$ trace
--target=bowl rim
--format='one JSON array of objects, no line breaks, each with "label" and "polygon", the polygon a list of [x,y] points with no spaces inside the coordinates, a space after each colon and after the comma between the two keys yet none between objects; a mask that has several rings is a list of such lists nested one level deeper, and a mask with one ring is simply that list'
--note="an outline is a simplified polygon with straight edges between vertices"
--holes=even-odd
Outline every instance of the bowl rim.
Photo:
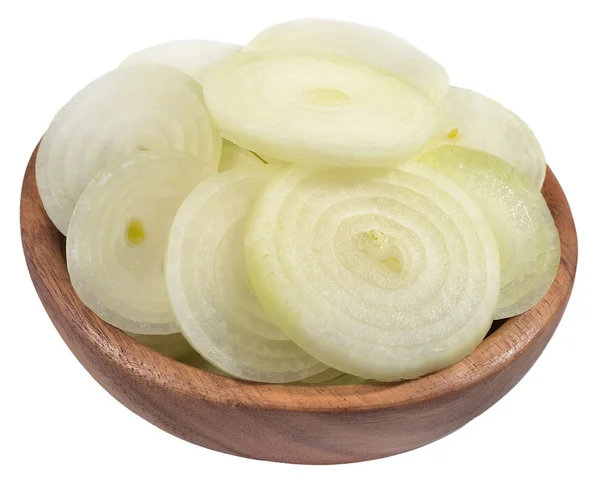
[{"label": "bowl rim", "polygon": [[573,219],[566,197],[549,166],[542,191],[548,203],[561,239],[561,259],[557,275],[550,289],[538,304],[526,313],[508,319],[482,342],[471,354],[452,366],[413,380],[390,383],[372,383],[336,386],[292,386],[256,383],[220,376],[180,363],[144,346],[123,332],[101,320],[80,301],[70,283],[64,257],[64,238],[47,217],[40,199],[35,178],[35,164],[39,143],[32,154],[26,170],[22,186],[20,220],[23,249],[33,283],[50,318],[73,352],[80,357],[62,333],[67,332],[81,342],[94,345],[96,354],[122,372],[135,374],[137,378],[165,390],[189,396],[210,404],[227,404],[249,408],[311,412],[372,411],[414,405],[464,392],[506,370],[509,365],[548,331],[553,331],[552,323],[564,311],[573,287],[578,257],[577,237]]}]

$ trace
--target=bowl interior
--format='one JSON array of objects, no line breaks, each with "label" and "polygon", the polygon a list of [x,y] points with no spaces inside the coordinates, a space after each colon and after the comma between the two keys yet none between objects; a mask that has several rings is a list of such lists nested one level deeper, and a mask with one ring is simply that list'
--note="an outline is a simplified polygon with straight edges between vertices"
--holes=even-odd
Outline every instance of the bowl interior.
[{"label": "bowl interior", "polygon": [[21,202],[21,231],[24,251],[31,276],[39,296],[56,328],[67,342],[75,341],[79,344],[70,347],[80,360],[87,358],[80,349],[92,347],[118,371],[136,374],[138,378],[160,383],[173,392],[196,396],[200,399],[220,403],[229,402],[253,407],[313,411],[337,409],[378,409],[440,397],[476,384],[502,371],[529,346],[534,344],[563,312],[572,289],[577,260],[577,242],[574,224],[566,197],[549,167],[542,192],[547,201],[560,235],[562,255],[558,273],[548,293],[534,308],[519,316],[494,322],[487,336],[474,352],[453,366],[414,380],[395,383],[375,383],[341,386],[290,386],[254,383],[218,376],[183,364],[166,357],[144,346],[121,331],[105,323],[82,304],[71,286],[65,260],[65,238],[53,225],[46,215],[39,197],[35,180],[35,166],[36,148],[25,173]]}]

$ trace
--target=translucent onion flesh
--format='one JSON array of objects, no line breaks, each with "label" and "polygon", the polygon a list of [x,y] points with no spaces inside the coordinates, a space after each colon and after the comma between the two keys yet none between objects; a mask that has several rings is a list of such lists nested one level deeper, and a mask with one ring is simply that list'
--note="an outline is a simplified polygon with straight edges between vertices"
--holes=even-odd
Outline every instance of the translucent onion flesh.
[{"label": "translucent onion flesh", "polygon": [[140,334],[168,334],[178,332],[167,294],[163,267],[165,251],[171,223],[180,204],[198,183],[214,174],[198,159],[181,152],[157,150],[138,154],[126,163],[109,167],[97,175],[84,191],[75,208],[67,236],[67,264],[73,287],[83,302],[105,321],[125,331]]},{"label": "translucent onion flesh", "polygon": [[124,66],[153,64],[164,65],[183,71],[201,84],[207,69],[212,65],[227,56],[240,50],[241,46],[228,43],[198,39],[173,41],[159,44],[138,51],[130,55],[121,63],[120,67]]},{"label": "translucent onion flesh", "polygon": [[195,350],[212,364],[231,375],[247,380],[277,383],[296,381],[324,371],[326,367],[289,340],[286,336],[266,315],[257,300],[246,268],[243,239],[245,218],[250,206],[267,181],[280,172],[280,168],[263,165],[262,169],[236,169],[225,172],[202,183],[187,197],[178,212],[172,226],[167,253],[167,284],[172,306],[181,331]]},{"label": "translucent onion flesh", "polygon": [[545,295],[555,278],[560,260],[560,239],[551,214],[543,197],[536,186],[505,161],[485,152],[457,146],[444,146],[425,153],[418,161],[439,171],[450,178],[468,193],[484,212],[495,235],[499,250],[501,267],[501,289],[497,308],[494,314],[496,319],[514,316],[531,308]]},{"label": "translucent onion flesh", "polygon": [[451,365],[470,353],[485,336],[490,327],[499,292],[499,258],[494,236],[479,208],[462,190],[449,179],[429,168],[409,161],[404,170],[323,168],[294,166],[268,185],[256,201],[248,218],[245,236],[246,258],[255,293],[266,312],[292,340],[327,365],[353,375],[385,381],[416,377]]},{"label": "translucent onion flesh", "polygon": [[448,92],[448,76],[444,68],[430,57],[405,40],[389,32],[368,26],[345,22],[322,19],[305,19],[286,22],[272,26],[258,34],[245,48],[245,50],[299,49],[322,51],[354,59],[394,73],[419,89],[435,103],[441,100]]},{"label": "translucent onion flesh", "polygon": [[79,92],[58,112],[43,138],[37,155],[36,174],[38,189],[48,216],[62,233],[66,234],[71,216],[77,200],[89,182],[103,169],[113,164],[123,162],[136,153],[153,149],[177,149],[198,157],[202,163],[216,171],[221,151],[221,140],[206,111],[201,87],[187,75],[172,68],[161,66],[132,66],[112,71],[95,80]]},{"label": "translucent onion flesh", "polygon": [[542,187],[546,171],[545,157],[539,143],[531,130],[523,120],[497,102],[473,91],[452,86],[438,108],[440,128],[438,134],[433,138],[428,146],[430,148],[441,145],[453,144],[472,148],[488,152],[508,162],[532,182],[539,191]]},{"label": "translucent onion flesh", "polygon": [[233,55],[209,71],[204,82],[205,100],[212,116],[224,137],[242,147],[261,155],[291,162],[321,165],[395,165],[421,149],[437,130],[437,118],[432,104],[422,93],[396,76],[350,59],[316,52],[292,51],[250,51]]}]

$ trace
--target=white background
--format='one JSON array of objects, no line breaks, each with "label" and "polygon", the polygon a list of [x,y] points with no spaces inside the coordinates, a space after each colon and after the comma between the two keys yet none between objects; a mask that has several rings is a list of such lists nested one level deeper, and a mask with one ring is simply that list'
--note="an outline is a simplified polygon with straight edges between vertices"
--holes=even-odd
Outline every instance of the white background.
[{"label": "white background", "polygon": [[[77,484],[280,483],[361,483],[365,482],[478,484],[511,483],[600,483],[597,464],[599,424],[598,376],[600,352],[598,302],[599,249],[598,244],[600,105],[600,33],[595,1],[387,1],[199,1],[159,0],[153,1],[0,1],[0,180],[2,248],[1,286],[0,409],[0,484]],[[55,113],[79,88],[114,66],[128,53],[155,43],[173,39],[198,37],[243,43],[268,24],[309,15],[366,22],[395,32],[419,46],[447,68],[453,84],[471,88],[498,100],[524,118],[535,131],[571,203],[579,233],[580,259],[574,295],[556,335],[534,368],[511,393],[483,415],[446,439],[404,455],[360,464],[324,467],[294,466],[241,459],[196,447],[158,430],[120,405],[85,372],[58,336],[38,300],[26,270],[19,239],[18,203],[21,180],[30,153]]]}]

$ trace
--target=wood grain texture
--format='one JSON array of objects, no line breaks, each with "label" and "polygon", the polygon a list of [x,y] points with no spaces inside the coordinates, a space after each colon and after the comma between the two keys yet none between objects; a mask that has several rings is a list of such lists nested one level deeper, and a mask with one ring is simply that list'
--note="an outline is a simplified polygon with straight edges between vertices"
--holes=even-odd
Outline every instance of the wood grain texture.
[{"label": "wood grain texture", "polygon": [[171,360],[145,347],[119,330],[105,323],[82,304],[70,284],[64,256],[64,237],[55,229],[43,210],[35,182],[35,150],[25,173],[21,203],[21,230],[24,253],[33,282],[41,300],[57,330],[81,363],[106,390],[131,410],[167,432],[198,445],[231,454],[258,459],[293,463],[328,464],[368,460],[400,453],[425,445],[456,430],[490,407],[516,385],[538,358],[556,329],[570,296],[577,263],[577,237],[571,213],[562,189],[549,168],[543,190],[560,233],[562,253],[558,274],[550,290],[541,302],[528,312],[498,325],[470,356],[448,369],[405,383],[328,387],[309,387],[254,384],[213,375]]}]

